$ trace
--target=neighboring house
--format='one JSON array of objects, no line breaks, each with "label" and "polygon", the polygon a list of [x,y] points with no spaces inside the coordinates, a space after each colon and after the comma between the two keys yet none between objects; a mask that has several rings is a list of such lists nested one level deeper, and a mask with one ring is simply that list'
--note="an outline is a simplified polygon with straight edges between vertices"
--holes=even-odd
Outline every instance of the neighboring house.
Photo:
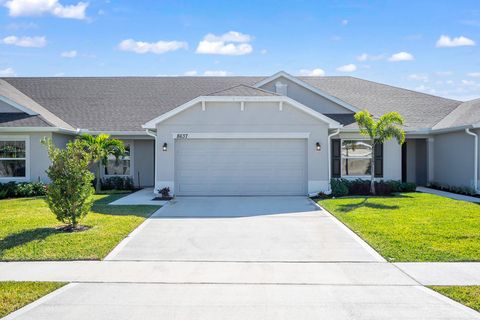
[{"label": "neighboring house", "polygon": [[[104,132],[125,141],[129,149],[128,157],[118,162],[112,159],[103,171],[104,176],[131,176],[137,186],[169,187],[177,195],[303,195],[329,190],[330,177],[368,178],[372,160],[377,162],[375,175],[378,179],[411,181],[423,186],[434,181],[441,184],[478,188],[478,135],[480,131],[480,100],[461,102],[350,77],[293,77],[283,71],[269,77],[102,77],[80,78],[0,78],[0,181],[47,180],[45,171],[49,163],[46,151],[40,141],[42,137],[51,137],[56,144],[62,146],[80,132],[95,134]],[[365,108],[375,116],[396,110],[405,117],[406,144],[400,147],[395,140],[388,142],[373,156],[370,151],[370,142],[360,135],[353,117],[354,113]]]}]

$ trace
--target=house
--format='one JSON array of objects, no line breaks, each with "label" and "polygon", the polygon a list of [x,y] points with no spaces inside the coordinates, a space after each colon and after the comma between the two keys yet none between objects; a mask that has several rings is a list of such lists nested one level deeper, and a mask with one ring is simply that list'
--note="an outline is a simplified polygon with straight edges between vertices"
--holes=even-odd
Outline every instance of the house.
[{"label": "house", "polygon": [[[411,181],[423,186],[431,182],[478,189],[479,168],[480,100],[461,102],[351,77],[295,77],[283,72],[267,77],[144,77],[0,78],[0,181],[47,181],[45,171],[49,164],[47,153],[40,140],[48,136],[60,147],[82,131],[94,134],[104,132],[124,141],[128,147],[129,154],[120,161],[110,160],[102,170],[103,176],[131,176],[137,186],[169,187],[177,195],[304,195],[328,190],[331,177],[361,178],[369,176],[372,160],[375,164],[377,179]],[[359,135],[353,114],[365,108],[376,117],[391,111],[399,111],[405,118],[406,143],[401,147],[396,141],[386,142],[373,156],[370,151],[370,141]]]}]

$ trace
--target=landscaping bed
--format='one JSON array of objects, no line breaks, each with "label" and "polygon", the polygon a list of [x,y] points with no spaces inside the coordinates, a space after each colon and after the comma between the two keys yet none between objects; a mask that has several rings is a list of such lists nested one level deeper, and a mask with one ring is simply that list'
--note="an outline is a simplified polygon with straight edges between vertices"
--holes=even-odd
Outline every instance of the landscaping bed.
[{"label": "landscaping bed", "polygon": [[54,214],[49,209],[42,197],[0,200],[0,261],[19,260],[95,260],[103,258],[123,239],[134,229],[156,210],[159,206],[138,205],[134,206],[116,206],[107,204],[125,195],[117,194],[105,195],[94,195],[95,201],[91,211],[85,219],[81,221],[81,225],[86,227],[85,231],[73,232],[66,232],[61,230],[62,224],[57,221]]},{"label": "landscaping bed", "polygon": [[364,196],[319,200],[318,203],[364,239],[384,257],[389,261],[395,262],[422,261],[480,261],[480,205],[424,193],[402,193],[392,197],[372,197]]},{"label": "landscaping bed", "polygon": [[3,317],[12,312],[19,309],[24,306],[55,290],[65,285],[65,283],[49,282],[13,282],[10,281],[6,282],[0,282],[0,318]]}]

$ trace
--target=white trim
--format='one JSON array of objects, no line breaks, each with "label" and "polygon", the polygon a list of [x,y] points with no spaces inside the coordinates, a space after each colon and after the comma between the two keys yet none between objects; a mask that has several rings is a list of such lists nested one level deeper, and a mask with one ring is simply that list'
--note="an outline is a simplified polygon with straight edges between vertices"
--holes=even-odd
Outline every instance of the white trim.
[{"label": "white trim", "polygon": [[63,128],[53,127],[0,127],[0,132],[59,132],[71,134],[77,134],[79,130],[72,130]]},{"label": "white trim", "polygon": [[465,129],[465,132],[469,135],[473,136],[474,138],[474,177],[473,182],[474,186],[473,187],[476,194],[480,193],[479,189],[478,188],[478,162],[479,164],[478,157],[478,143],[479,139],[478,138],[478,134],[477,134],[473,132],[469,130],[471,129]]},{"label": "white trim", "polygon": [[80,133],[87,133],[93,135],[104,134],[108,134],[112,136],[146,136],[146,135],[145,131],[105,131],[99,130],[101,131],[96,130],[82,129],[78,129],[79,134]]},{"label": "white trim", "polygon": [[180,140],[199,139],[308,139],[311,133],[305,132],[242,132],[207,132],[203,133],[172,133],[172,137],[178,140],[177,136],[187,134],[187,138],[183,138]]},{"label": "white trim", "polygon": [[0,96],[0,101],[2,101],[11,106],[21,111],[30,115],[38,115],[38,113],[13,101],[4,96]]},{"label": "white trim", "polygon": [[285,102],[317,119],[322,121],[328,124],[330,128],[339,128],[343,126],[336,121],[288,97],[284,96],[262,96],[258,97],[244,96],[200,96],[180,106],[153,119],[142,125],[143,128],[148,129],[155,129],[156,125],[172,117],[181,112],[194,106],[198,103],[202,102],[275,102]]},{"label": "white trim", "polygon": [[245,103],[246,102],[242,101],[240,103],[240,110],[243,111],[245,110]]},{"label": "white trim", "polygon": [[269,77],[262,80],[254,85],[254,87],[258,88],[281,77],[283,77],[321,96],[336,103],[337,104],[345,108],[354,112],[360,111],[360,109],[337,98],[331,95],[320,89],[309,84],[304,81],[297,78],[289,74],[284,71],[280,71]]},{"label": "white trim", "polygon": [[[25,158],[20,158],[16,160],[25,160],[25,177],[0,177],[0,182],[11,181],[17,181],[21,182],[30,180],[30,157],[31,159],[30,152],[30,136],[8,136],[0,135],[0,141],[24,141],[25,143]],[[8,160],[15,160],[15,158],[8,158]],[[1,160],[7,160],[7,158],[5,158]]]},{"label": "white trim", "polygon": [[331,187],[330,183],[332,178],[332,166],[331,147],[331,141],[332,137],[339,134],[340,130],[341,129],[337,129],[336,131],[328,135],[327,139],[327,145],[328,151],[327,149],[328,165],[328,180],[329,188],[327,191],[328,194],[332,193],[331,192]]}]

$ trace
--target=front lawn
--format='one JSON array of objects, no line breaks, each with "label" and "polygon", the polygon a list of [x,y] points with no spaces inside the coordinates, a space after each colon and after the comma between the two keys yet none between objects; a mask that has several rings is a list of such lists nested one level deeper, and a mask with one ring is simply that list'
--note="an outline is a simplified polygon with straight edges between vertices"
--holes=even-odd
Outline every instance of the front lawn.
[{"label": "front lawn", "polygon": [[65,285],[64,283],[46,282],[0,282],[0,318],[20,308]]},{"label": "front lawn", "polygon": [[57,228],[61,225],[49,209],[43,198],[31,198],[0,200],[0,260],[75,260],[102,259],[125,237],[159,207],[155,206],[112,206],[106,204],[124,196],[103,194],[94,196],[95,202],[92,210],[80,224],[90,227],[87,231],[69,233],[63,232]]},{"label": "front lawn", "polygon": [[446,296],[467,306],[480,312],[480,286],[432,286],[430,288]]},{"label": "front lawn", "polygon": [[480,261],[480,205],[423,193],[406,193],[393,197],[350,197],[334,199],[320,200],[319,204],[357,233],[389,261]]}]

